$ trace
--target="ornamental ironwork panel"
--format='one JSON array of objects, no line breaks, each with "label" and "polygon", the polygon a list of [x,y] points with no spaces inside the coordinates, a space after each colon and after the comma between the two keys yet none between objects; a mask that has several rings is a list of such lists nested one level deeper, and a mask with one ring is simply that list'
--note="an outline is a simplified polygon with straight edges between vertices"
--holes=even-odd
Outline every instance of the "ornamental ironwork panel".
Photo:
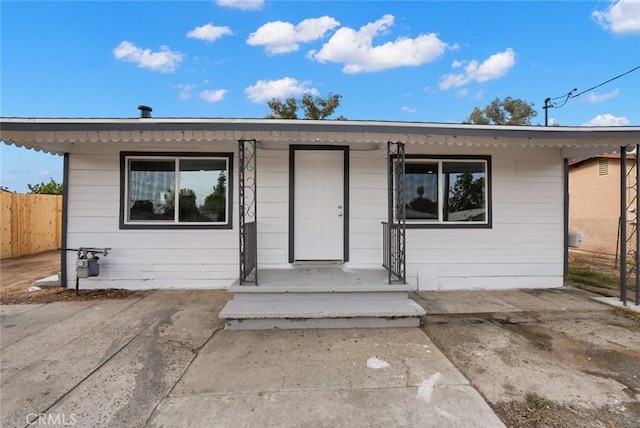
[{"label": "ornamental ironwork panel", "polygon": [[240,252],[239,275],[239,285],[249,284],[258,285],[257,258],[257,188],[256,165],[256,139],[252,140],[238,140],[239,160],[239,248]]},{"label": "ornamental ironwork panel", "polygon": [[405,185],[405,143],[388,141],[387,145],[388,169],[388,221],[383,224],[384,243],[383,248],[383,265],[388,271],[388,276],[389,283],[406,283],[406,263],[405,250],[406,246]]},{"label": "ornamental ironwork panel", "polygon": [[[620,212],[618,246],[616,253],[616,260],[619,255],[620,265],[620,299],[625,307],[630,294],[636,305],[640,305],[640,234],[638,228],[638,223],[640,212],[640,199],[638,194],[640,181],[640,169],[638,163],[638,156],[628,157],[626,146],[621,146],[620,151],[620,173],[621,177],[620,188]],[[636,154],[640,149],[640,145],[636,145],[635,150]]]}]

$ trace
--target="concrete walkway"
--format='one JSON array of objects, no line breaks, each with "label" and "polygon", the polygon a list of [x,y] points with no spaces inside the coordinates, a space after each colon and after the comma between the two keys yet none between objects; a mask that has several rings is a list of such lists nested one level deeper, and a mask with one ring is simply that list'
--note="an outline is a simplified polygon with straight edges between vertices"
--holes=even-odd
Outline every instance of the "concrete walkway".
[{"label": "concrete walkway", "polygon": [[49,426],[134,427],[297,427],[301,426],[374,427],[499,427],[504,426],[479,394],[419,328],[307,330],[225,331],[217,314],[231,296],[225,291],[157,291],[136,299],[93,302],[57,303],[45,305],[0,306],[1,346],[1,376],[0,391],[1,425],[15,427],[38,423]]},{"label": "concrete walkway", "polygon": [[615,299],[606,298],[578,289],[565,287],[556,289],[527,289],[505,290],[471,290],[414,292],[410,293],[411,298],[423,307],[428,315],[438,315],[524,312],[608,310],[617,305]]}]

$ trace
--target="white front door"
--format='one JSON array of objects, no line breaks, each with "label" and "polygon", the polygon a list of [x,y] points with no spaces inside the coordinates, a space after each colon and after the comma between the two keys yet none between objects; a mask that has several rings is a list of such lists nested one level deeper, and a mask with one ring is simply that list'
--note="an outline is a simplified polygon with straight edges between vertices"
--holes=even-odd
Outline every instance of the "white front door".
[{"label": "white front door", "polygon": [[295,237],[294,248],[295,260],[343,260],[344,248],[344,150],[296,150],[295,154],[294,233]]}]

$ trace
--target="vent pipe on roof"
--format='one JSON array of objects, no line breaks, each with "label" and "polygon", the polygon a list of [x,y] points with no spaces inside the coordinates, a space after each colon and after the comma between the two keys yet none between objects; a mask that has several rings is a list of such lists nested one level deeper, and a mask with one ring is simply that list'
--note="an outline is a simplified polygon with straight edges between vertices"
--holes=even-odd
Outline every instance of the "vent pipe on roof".
[{"label": "vent pipe on roof", "polygon": [[152,108],[144,105],[139,105],[138,108],[140,111],[140,118],[151,118],[152,116],[151,117]]}]

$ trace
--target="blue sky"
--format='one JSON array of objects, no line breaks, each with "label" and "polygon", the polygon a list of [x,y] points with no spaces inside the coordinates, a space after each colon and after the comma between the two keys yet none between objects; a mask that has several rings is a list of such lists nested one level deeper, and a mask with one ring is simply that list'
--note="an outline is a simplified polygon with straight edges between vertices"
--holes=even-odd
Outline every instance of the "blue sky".
[{"label": "blue sky", "polygon": [[[513,97],[533,103],[538,113],[532,124],[544,124],[543,99],[559,97],[577,87],[576,96],[563,106],[549,110],[550,122],[566,126],[595,125],[640,125],[640,69],[590,91],[583,91],[640,66],[640,0],[592,1],[253,1],[242,0],[192,1],[45,1],[1,1],[0,6],[0,116],[5,117],[138,117],[137,105],[151,105],[154,117],[260,118],[268,115],[267,101],[273,98],[299,97],[306,93],[322,96],[342,94],[342,103],[336,114],[355,120],[384,120],[461,123],[475,107],[484,107],[496,98]],[[27,184],[62,178],[62,158],[2,144],[2,185],[14,191],[27,192]]]}]

